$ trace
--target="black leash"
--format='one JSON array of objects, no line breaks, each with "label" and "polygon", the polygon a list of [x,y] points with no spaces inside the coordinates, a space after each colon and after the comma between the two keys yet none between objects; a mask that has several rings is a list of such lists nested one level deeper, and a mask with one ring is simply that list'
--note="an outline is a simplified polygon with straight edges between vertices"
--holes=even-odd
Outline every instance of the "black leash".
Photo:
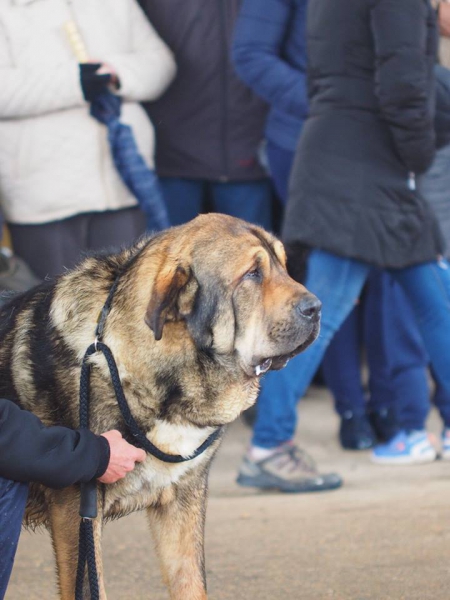
[{"label": "black leash", "polygon": [[[126,425],[134,439],[134,445],[141,448],[154,457],[166,463],[179,463],[194,459],[200,455],[218,439],[222,432],[222,427],[218,427],[190,456],[174,455],[163,452],[148,440],[145,434],[141,431],[130,410],[124,393],[115,359],[109,347],[101,341],[103,336],[106,319],[110,311],[113,298],[119,282],[118,276],[110,290],[100,314],[95,334],[95,341],[88,347],[83,358],[80,379],[80,403],[79,407],[80,423],[80,428],[89,429],[90,383],[91,365],[88,360],[90,356],[98,352],[102,353],[106,360],[118,405]],[[99,600],[99,594],[98,575],[96,566],[93,521],[97,516],[97,484],[96,480],[80,484],[80,510],[79,549],[75,596],[75,600],[83,600],[83,588],[85,573],[87,567],[91,600]]]}]

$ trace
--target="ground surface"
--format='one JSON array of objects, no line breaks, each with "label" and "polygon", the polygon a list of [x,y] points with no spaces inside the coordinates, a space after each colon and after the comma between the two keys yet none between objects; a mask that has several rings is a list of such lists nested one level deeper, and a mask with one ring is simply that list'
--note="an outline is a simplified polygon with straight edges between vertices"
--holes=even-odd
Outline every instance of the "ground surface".
[{"label": "ground surface", "polygon": [[[351,453],[340,450],[336,440],[338,421],[332,411],[328,393],[314,388],[302,404],[298,438],[317,460],[324,471],[336,470],[345,477],[345,487],[338,491],[311,495],[262,494],[240,489],[233,480],[250,432],[239,421],[231,427],[212,469],[206,538],[207,569],[210,600],[450,600],[450,462],[438,461],[430,465],[406,467],[382,467],[370,464],[368,453]],[[107,526],[104,539],[107,600],[167,600],[143,514],[135,514]],[[7,600],[57,600],[51,545],[47,535],[23,533]],[[437,433],[440,427],[438,419],[432,414],[429,428]]]}]

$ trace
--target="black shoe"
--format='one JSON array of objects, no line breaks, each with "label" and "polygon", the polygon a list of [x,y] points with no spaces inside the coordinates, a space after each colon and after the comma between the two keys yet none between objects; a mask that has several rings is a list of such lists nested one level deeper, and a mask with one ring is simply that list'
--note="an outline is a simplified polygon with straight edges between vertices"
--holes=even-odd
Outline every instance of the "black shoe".
[{"label": "black shoe", "polygon": [[343,448],[353,450],[365,450],[374,446],[377,440],[374,432],[366,416],[364,415],[355,415],[350,412],[344,414],[341,419],[339,435],[340,442]]},{"label": "black shoe", "polygon": [[391,408],[384,408],[377,411],[372,411],[368,413],[368,418],[371,426],[377,437],[380,442],[388,442],[399,432],[399,428],[397,422],[394,412]]}]

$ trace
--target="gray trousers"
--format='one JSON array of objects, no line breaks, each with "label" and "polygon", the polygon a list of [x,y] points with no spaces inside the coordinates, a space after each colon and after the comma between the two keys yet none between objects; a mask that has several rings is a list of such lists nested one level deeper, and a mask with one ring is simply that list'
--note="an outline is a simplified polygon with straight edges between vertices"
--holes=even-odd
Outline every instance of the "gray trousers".
[{"label": "gray trousers", "polygon": [[446,246],[446,251],[445,256],[450,259],[450,144],[437,151],[434,161],[429,169],[418,181],[419,189],[433,210],[437,218]]},{"label": "gray trousers", "polygon": [[21,225],[8,223],[13,248],[14,252],[24,260],[39,278],[52,277],[76,265],[83,253],[102,250],[113,250],[131,243],[145,231],[145,216],[138,207],[132,207],[121,210],[82,214],[63,220],[37,225]]}]

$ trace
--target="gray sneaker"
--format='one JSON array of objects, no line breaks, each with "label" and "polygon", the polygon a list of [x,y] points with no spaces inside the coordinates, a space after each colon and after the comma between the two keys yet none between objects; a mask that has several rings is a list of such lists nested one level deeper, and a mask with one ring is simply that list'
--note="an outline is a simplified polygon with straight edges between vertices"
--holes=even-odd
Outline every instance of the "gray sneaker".
[{"label": "gray sneaker", "polygon": [[12,253],[8,248],[2,247],[0,250],[0,306],[6,303],[13,296],[17,293],[23,292],[42,282],[30,269],[26,263],[20,258]]},{"label": "gray sneaker", "polygon": [[303,450],[290,442],[280,446],[276,452],[267,458],[259,461],[254,461],[245,456],[241,465],[237,479],[237,483],[242,486],[256,487],[262,489],[273,489],[289,493],[300,493],[326,491],[339,488],[342,484],[342,478],[336,473],[324,474],[319,473],[312,458]]}]

